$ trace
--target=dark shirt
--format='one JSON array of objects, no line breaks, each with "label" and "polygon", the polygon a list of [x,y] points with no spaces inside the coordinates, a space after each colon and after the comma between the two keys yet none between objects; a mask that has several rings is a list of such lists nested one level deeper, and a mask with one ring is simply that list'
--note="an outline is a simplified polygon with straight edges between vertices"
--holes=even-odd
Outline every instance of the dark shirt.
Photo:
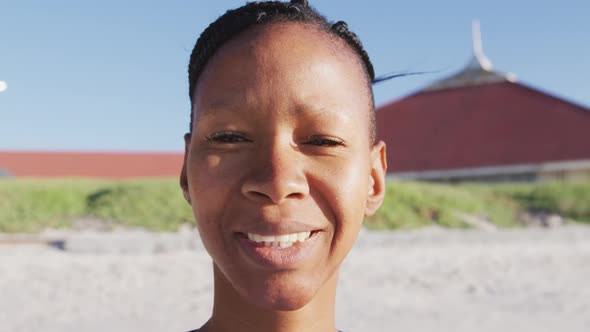
[{"label": "dark shirt", "polygon": [[[187,332],[199,332],[200,329],[198,329],[189,331]],[[339,330],[338,330],[335,332],[343,332]]]}]

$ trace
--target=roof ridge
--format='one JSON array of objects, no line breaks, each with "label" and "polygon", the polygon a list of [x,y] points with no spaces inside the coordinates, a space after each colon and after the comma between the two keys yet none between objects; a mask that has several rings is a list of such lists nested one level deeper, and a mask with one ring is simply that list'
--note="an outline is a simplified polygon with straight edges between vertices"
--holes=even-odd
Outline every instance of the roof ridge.
[{"label": "roof ridge", "polygon": [[474,19],[472,23],[472,43],[473,53],[471,58],[464,68],[454,74],[440,80],[434,82],[423,89],[425,91],[441,90],[451,88],[502,82],[516,82],[517,80],[515,75],[511,73],[505,73],[493,70],[493,66],[491,62],[485,55],[483,51],[481,36],[480,25],[479,20]]}]

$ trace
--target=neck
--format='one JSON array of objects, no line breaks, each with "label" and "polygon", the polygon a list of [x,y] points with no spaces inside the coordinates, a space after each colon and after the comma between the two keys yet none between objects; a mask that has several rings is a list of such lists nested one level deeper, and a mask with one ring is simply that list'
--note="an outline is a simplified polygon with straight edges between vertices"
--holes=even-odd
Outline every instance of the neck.
[{"label": "neck", "polygon": [[250,332],[293,332],[297,331],[320,332],[329,332],[336,331],[334,317],[335,299],[338,273],[336,273],[322,285],[311,301],[301,308],[291,311],[268,310],[255,305],[249,302],[237,293],[231,284],[214,264],[214,302],[212,318],[200,329],[204,332],[231,332],[235,331]]}]

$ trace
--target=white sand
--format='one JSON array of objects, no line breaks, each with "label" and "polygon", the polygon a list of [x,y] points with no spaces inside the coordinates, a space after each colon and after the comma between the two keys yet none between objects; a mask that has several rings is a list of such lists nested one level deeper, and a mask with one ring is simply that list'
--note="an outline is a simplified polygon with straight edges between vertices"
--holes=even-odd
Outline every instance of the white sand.
[{"label": "white sand", "polygon": [[[481,231],[448,231],[433,229],[409,232],[385,233],[363,232],[355,248],[343,266],[338,298],[337,317],[338,326],[346,332],[363,331],[535,331],[590,331],[590,227],[568,226],[556,229],[529,229],[486,233]],[[0,331],[13,332],[102,331],[183,332],[200,326],[211,311],[211,268],[209,259],[192,232],[185,230],[177,234],[152,234],[138,231],[119,233],[65,233],[45,236],[67,236],[66,251],[32,245],[0,246]]]}]

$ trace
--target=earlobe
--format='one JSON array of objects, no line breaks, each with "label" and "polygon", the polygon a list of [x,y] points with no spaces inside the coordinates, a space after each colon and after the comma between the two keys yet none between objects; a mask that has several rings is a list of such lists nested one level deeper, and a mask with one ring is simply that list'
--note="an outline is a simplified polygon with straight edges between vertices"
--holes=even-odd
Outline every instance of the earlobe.
[{"label": "earlobe", "polygon": [[380,141],[373,146],[371,153],[371,162],[370,185],[366,203],[365,216],[370,216],[374,214],[382,204],[384,199],[386,190],[385,177],[387,169],[386,154],[386,144],[382,141]]},{"label": "earlobe", "polygon": [[187,171],[187,163],[191,138],[190,132],[184,135],[185,149],[183,163],[180,176],[180,186],[182,190],[183,195],[189,204],[191,204],[190,192],[189,189]]}]

